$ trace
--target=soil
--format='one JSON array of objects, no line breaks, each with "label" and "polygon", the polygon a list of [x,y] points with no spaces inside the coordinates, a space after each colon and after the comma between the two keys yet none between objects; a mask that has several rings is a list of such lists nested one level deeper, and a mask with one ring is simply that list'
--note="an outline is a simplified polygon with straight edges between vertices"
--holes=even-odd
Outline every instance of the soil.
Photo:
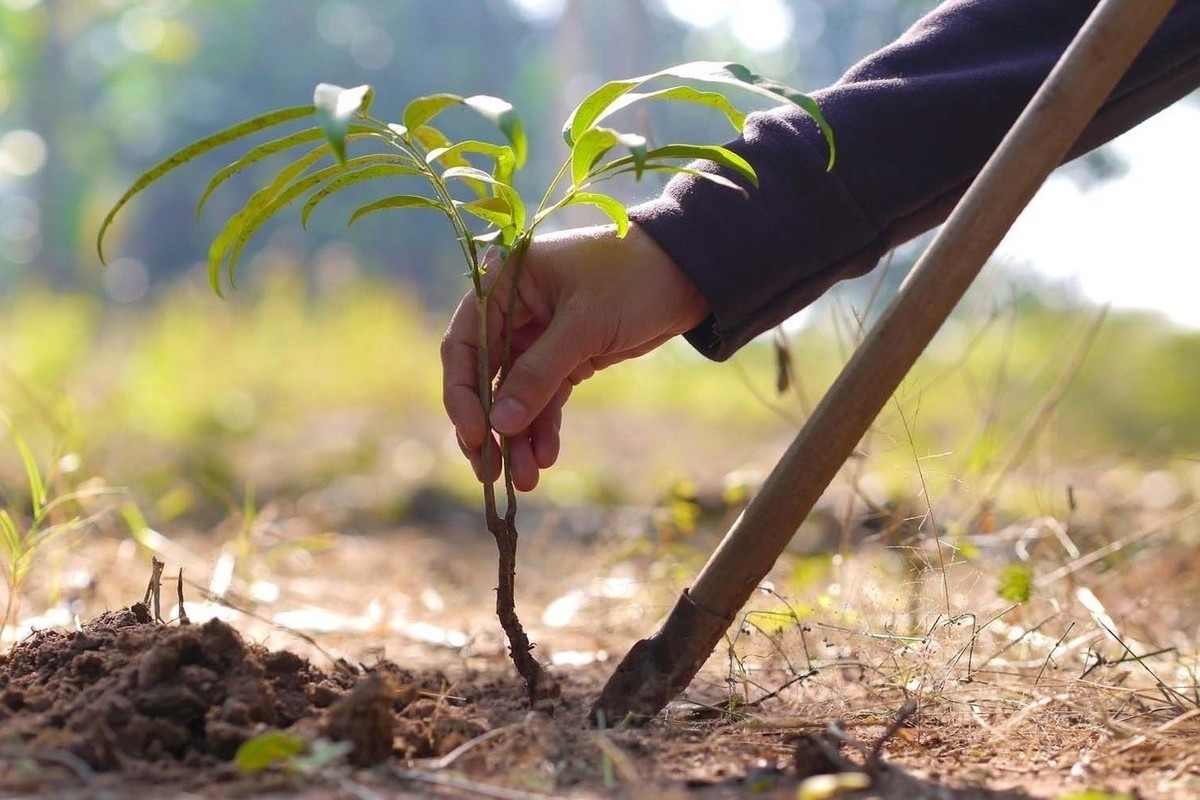
[{"label": "soil", "polygon": [[[157,623],[146,605],[138,604],[102,615],[75,632],[39,631],[0,657],[0,790],[8,793],[63,797],[160,795],[167,789],[210,796],[257,796],[268,792],[310,797],[409,797],[435,792],[461,796],[538,797],[551,790],[587,797],[596,792],[631,796],[794,797],[803,778],[850,772],[865,774],[872,793],[850,792],[845,797],[1025,798],[1023,793],[940,787],[879,760],[847,758],[830,734],[790,735],[743,748],[718,747],[732,765],[718,766],[709,758],[710,777],[638,782],[636,759],[664,759],[671,749],[687,769],[687,742],[700,743],[706,738],[703,721],[663,738],[636,731],[614,732],[609,746],[583,722],[587,698],[578,685],[551,715],[525,711],[524,689],[515,677],[496,680],[481,676],[453,683],[440,671],[411,672],[385,660],[368,668],[339,661],[334,670],[324,671],[293,652],[248,644],[234,628],[216,618],[201,625]],[[343,741],[343,764],[306,772],[296,758],[284,757],[263,771],[240,768],[235,761],[240,747],[267,731],[285,731],[313,752]],[[534,789],[504,789],[471,776],[506,774]],[[553,763],[554,778],[538,773]]]},{"label": "soil", "polygon": [[[683,696],[643,728],[596,731],[586,714],[624,649],[654,628],[694,569],[690,559],[711,549],[707,539],[642,556],[624,540],[568,539],[548,522],[526,537],[523,616],[563,692],[553,710],[532,712],[487,602],[495,576],[494,553],[479,531],[440,527],[340,537],[321,550],[308,518],[262,514],[259,546],[236,590],[219,599],[203,583],[184,580],[192,622],[164,607],[165,624],[142,603],[100,614],[87,624],[28,620],[25,635],[0,656],[0,795],[69,798],[266,797],[306,800],[439,797],[548,798],[794,798],[813,779],[845,781],[840,799],[1056,800],[1089,789],[1097,800],[1169,800],[1200,797],[1200,690],[1196,687],[1195,631],[1200,630],[1200,517],[1170,514],[1154,547],[1128,548],[1115,568],[1089,561],[1062,577],[1052,550],[1036,564],[1047,583],[1024,605],[997,600],[991,560],[913,571],[916,559],[875,547],[812,572],[805,556],[787,556]],[[143,593],[145,554],[117,535],[69,548],[50,575],[88,577],[61,595],[71,614],[85,618]],[[173,564],[219,564],[228,539],[199,535],[159,543]],[[284,750],[271,764],[237,761],[240,748],[281,742]],[[676,578],[663,564],[683,563]]]}]

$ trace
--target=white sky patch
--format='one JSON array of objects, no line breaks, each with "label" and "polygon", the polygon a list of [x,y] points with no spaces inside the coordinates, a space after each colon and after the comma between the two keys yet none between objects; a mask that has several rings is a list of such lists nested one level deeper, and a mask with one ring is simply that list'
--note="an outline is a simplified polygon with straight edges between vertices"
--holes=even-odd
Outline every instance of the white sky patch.
[{"label": "white sky patch", "polygon": [[1074,279],[1087,299],[1119,308],[1158,309],[1179,323],[1200,327],[1200,166],[1200,107],[1186,102],[1175,105],[1114,141],[1111,146],[1130,164],[1128,174],[1084,192],[1066,178],[1052,178],[1036,196],[997,251],[1002,256],[1029,263],[1048,277]]}]

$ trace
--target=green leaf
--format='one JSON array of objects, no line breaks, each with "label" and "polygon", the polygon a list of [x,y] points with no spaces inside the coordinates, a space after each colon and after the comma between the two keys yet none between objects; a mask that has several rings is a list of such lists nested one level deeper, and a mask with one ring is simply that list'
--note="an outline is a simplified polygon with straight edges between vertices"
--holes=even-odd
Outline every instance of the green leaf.
[{"label": "green leaf", "polygon": [[524,230],[526,218],[526,211],[524,202],[520,195],[512,186],[481,170],[471,167],[454,167],[444,171],[440,177],[445,181],[453,179],[476,180],[492,186],[497,196],[503,197],[511,206],[514,227]]},{"label": "green leaf", "polygon": [[259,772],[278,764],[284,763],[304,752],[308,744],[302,738],[279,731],[270,731],[246,740],[236,751],[235,762],[239,769],[248,773]]},{"label": "green leaf", "polygon": [[459,104],[467,106],[494,124],[508,140],[513,150],[517,168],[524,166],[527,150],[527,138],[520,120],[511,103],[500,98],[488,95],[476,95],[465,98],[455,94],[437,94],[414,99],[406,106],[403,116],[404,126],[411,131],[416,131],[449,107]]},{"label": "green leaf", "polygon": [[[199,218],[208,199],[214,191],[229,179],[253,164],[275,154],[305,143],[321,139],[325,134],[321,128],[309,128],[257,146],[235,161],[223,168],[214,175],[202,194],[197,204],[196,214]],[[378,132],[366,126],[352,124],[346,140],[369,136],[379,136]]]},{"label": "green leaf", "polygon": [[312,194],[303,207],[301,214],[302,227],[306,228],[311,214],[320,203],[338,191],[354,184],[385,177],[420,176],[424,174],[419,169],[409,166],[405,157],[390,156],[390,158],[397,159],[397,163],[384,163],[352,171],[334,178]]},{"label": "green leaf", "polygon": [[598,127],[587,130],[572,149],[572,177],[573,185],[580,186],[584,184],[596,163],[614,146],[621,144],[629,149],[639,179],[647,157],[646,140],[641,134],[621,133],[610,128]]},{"label": "green leaf", "polygon": [[798,106],[812,117],[820,127],[830,148],[828,165],[831,169],[835,159],[835,146],[832,132],[814,100],[784,84],[755,74],[742,65],[728,62],[697,61],[674,66],[638,77],[606,83],[585,98],[572,113],[564,126],[563,133],[566,142],[571,145],[609,111],[611,106],[633,89],[655,78],[673,77],[740,88],[777,102],[784,101]]},{"label": "green leaf", "polygon": [[447,108],[465,102],[463,97],[453,94],[443,93],[415,98],[405,107],[402,117],[404,126],[410,131],[414,131],[427,123]]},{"label": "green leaf", "polygon": [[600,193],[580,192],[573,195],[564,205],[591,205],[596,207],[606,214],[616,225],[618,238],[623,238],[628,231],[630,222],[627,212],[623,204],[610,196]]},{"label": "green leaf", "polygon": [[[249,241],[260,228],[284,208],[305,193],[312,190],[346,170],[354,168],[357,162],[366,161],[370,162],[386,156],[374,155],[349,160],[342,164],[335,164],[302,177],[287,186],[254,214],[245,221],[235,233],[232,244],[228,249],[227,273],[232,286],[234,279],[234,274],[242,252]],[[210,260],[210,271],[213,266]]]},{"label": "green leaf", "polygon": [[610,128],[599,127],[586,130],[576,141],[572,148],[571,157],[572,180],[575,186],[583,185],[593,165],[618,142],[618,132]]},{"label": "green leaf", "polygon": [[610,104],[596,120],[598,122],[622,109],[639,102],[659,100],[678,101],[708,106],[722,112],[736,132],[741,133],[747,115],[741,111],[724,95],[718,92],[704,91],[688,86],[676,86],[670,88],[646,93],[628,92]]},{"label": "green leaf", "polygon": [[511,184],[516,164],[516,156],[511,146],[473,140],[465,141],[431,148],[426,155],[426,162],[430,164],[440,161],[445,167],[460,166],[472,166],[463,154],[470,153],[477,153],[491,159],[493,164],[493,175],[502,182]]},{"label": "green leaf", "polygon": [[500,98],[487,95],[475,95],[464,99],[465,104],[493,123],[508,140],[513,149],[516,168],[521,168],[525,162],[528,148],[526,135],[522,124],[511,103]]},{"label": "green leaf", "polygon": [[214,174],[197,202],[196,215],[199,218],[208,199],[214,191],[229,179],[253,164],[274,154],[308,142],[319,140],[325,135],[321,128],[310,128],[290,134],[284,137],[270,141],[255,147],[239,158]]},{"label": "green leaf", "polygon": [[[471,162],[461,153],[448,152],[455,144],[443,132],[436,128],[428,125],[422,125],[412,131],[412,136],[426,149],[427,153],[437,150],[446,151],[438,159],[444,167],[472,167]],[[488,195],[486,184],[473,180],[468,180],[467,184],[476,195],[481,198]]]},{"label": "green leaf", "polygon": [[352,121],[355,116],[366,114],[373,99],[373,89],[368,85],[362,85],[348,89],[331,84],[319,83],[314,91],[314,104],[320,124],[338,162],[344,162],[346,158],[345,141]]},{"label": "green leaf", "polygon": [[215,292],[221,295],[220,280],[220,265],[224,259],[225,254],[242,228],[276,197],[283,189],[331,151],[331,145],[325,143],[309,151],[308,153],[282,168],[271,182],[254,193],[242,208],[228,219],[222,229],[210,244],[208,259],[210,284]]},{"label": "green leaf", "polygon": [[348,227],[363,217],[386,209],[411,208],[430,208],[447,211],[441,203],[431,198],[413,195],[396,195],[379,200],[360,207],[351,216],[347,223]]},{"label": "green leaf", "polygon": [[484,198],[469,202],[456,202],[455,205],[462,210],[488,222],[502,229],[513,226],[512,207],[508,200],[501,196]]},{"label": "green leaf", "polygon": [[[644,171],[661,172],[672,174],[684,174],[713,183],[722,187],[736,191],[744,195],[747,194],[743,187],[719,173],[704,171],[690,167],[674,164],[655,162],[647,162],[644,167]],[[607,168],[611,165],[606,165],[604,177],[613,177],[617,175],[634,173],[637,168],[630,166],[609,172]]]},{"label": "green leaf", "polygon": [[[708,160],[737,172],[753,186],[759,186],[757,175],[751,165],[745,159],[723,146],[709,145],[671,144],[650,150],[644,154],[644,167],[650,169],[650,162],[666,159]],[[597,174],[605,173],[611,170],[623,170],[631,164],[636,166],[634,157],[625,157],[610,162],[597,170]],[[670,165],[660,164],[657,168]],[[691,174],[699,170],[690,170]]]},{"label": "green leaf", "polygon": [[264,130],[315,113],[312,105],[279,109],[244,121],[200,140],[177,151],[141,175],[110,209],[102,221],[97,236],[97,252],[101,263],[106,263],[103,247],[104,236],[118,213],[131,199],[148,186],[168,173],[208,152],[229,143]]}]

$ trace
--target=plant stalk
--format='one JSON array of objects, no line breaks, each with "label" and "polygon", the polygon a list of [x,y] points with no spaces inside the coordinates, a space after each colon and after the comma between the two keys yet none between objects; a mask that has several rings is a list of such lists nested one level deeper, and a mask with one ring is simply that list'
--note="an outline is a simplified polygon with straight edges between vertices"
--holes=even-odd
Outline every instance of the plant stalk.
[{"label": "plant stalk", "polygon": [[[501,462],[505,491],[505,508],[503,516],[498,511],[495,480],[485,478],[483,490],[486,525],[496,542],[498,553],[498,580],[496,602],[496,614],[508,640],[510,656],[518,672],[524,680],[530,703],[536,708],[552,708],[560,690],[557,684],[532,655],[533,646],[524,630],[516,611],[515,590],[516,557],[519,534],[516,526],[517,500],[510,466],[508,437],[501,436]],[[491,431],[489,419],[493,400],[487,322],[489,294],[478,290],[475,295],[478,326],[478,389],[485,422]],[[513,249],[501,269],[513,271],[513,287],[508,298],[509,310],[504,331],[503,352],[499,382],[503,382],[511,365],[512,313],[521,262],[529,240],[522,238]],[[485,447],[482,455],[484,476],[493,474],[492,448]]]}]

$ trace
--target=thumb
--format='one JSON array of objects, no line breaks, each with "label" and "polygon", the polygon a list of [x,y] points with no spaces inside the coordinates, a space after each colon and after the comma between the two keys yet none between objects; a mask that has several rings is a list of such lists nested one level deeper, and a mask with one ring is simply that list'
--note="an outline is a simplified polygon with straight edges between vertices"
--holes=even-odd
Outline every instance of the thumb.
[{"label": "thumb", "polygon": [[531,346],[516,357],[502,384],[497,389],[489,420],[496,431],[504,435],[514,435],[528,428],[579,366],[590,359],[591,355],[587,348],[588,339],[566,315],[560,314]]}]

